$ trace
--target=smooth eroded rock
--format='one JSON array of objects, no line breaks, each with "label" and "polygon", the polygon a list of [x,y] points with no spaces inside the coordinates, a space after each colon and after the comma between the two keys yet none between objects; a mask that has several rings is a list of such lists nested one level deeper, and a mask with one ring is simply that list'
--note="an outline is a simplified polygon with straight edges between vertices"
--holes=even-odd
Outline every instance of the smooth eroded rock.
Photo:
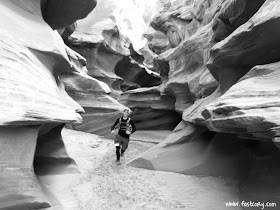
[{"label": "smooth eroded rock", "polygon": [[43,20],[41,15],[39,2],[35,1],[29,1],[24,4],[21,2],[2,1],[0,6],[2,11],[0,24],[1,28],[0,34],[1,38],[0,45],[0,57],[1,69],[0,73],[1,83],[0,99],[1,103],[1,116],[0,125],[15,125],[38,124],[46,122],[81,122],[81,118],[78,113],[84,110],[64,92],[63,86],[57,75],[63,72],[71,71],[71,64],[68,57],[64,43],[58,33],[53,31]]},{"label": "smooth eroded rock", "polygon": [[203,114],[206,120],[206,124],[209,129],[214,131],[226,133],[234,133],[258,139],[268,140],[272,139],[274,135],[272,129],[280,125],[279,116],[278,117],[280,103],[278,95],[279,91],[279,85],[280,81],[279,76],[280,72],[279,70],[280,64],[278,61],[277,63],[265,65],[257,66],[252,69],[224,94],[212,103],[205,107]]},{"label": "smooth eroded rock", "polygon": [[50,207],[52,202],[45,196],[41,187],[33,171],[33,163],[37,138],[40,126],[23,126],[21,127],[8,128],[0,127],[0,140],[1,150],[0,157],[1,155],[0,168],[0,209],[40,209]]}]

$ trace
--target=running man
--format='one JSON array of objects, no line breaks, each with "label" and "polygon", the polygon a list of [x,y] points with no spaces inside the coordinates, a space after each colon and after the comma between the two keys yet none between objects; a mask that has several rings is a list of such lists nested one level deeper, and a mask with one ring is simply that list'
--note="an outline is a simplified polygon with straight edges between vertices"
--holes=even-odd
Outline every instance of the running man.
[{"label": "running man", "polygon": [[134,124],[129,116],[130,112],[127,108],[123,111],[123,115],[121,118],[117,119],[113,126],[111,128],[111,132],[114,133],[115,131],[115,129],[119,129],[118,133],[115,138],[115,143],[117,160],[116,161],[119,166],[120,162],[120,157],[123,157],[124,153],[126,150],[128,146],[130,134],[134,133],[136,130],[136,128]]}]

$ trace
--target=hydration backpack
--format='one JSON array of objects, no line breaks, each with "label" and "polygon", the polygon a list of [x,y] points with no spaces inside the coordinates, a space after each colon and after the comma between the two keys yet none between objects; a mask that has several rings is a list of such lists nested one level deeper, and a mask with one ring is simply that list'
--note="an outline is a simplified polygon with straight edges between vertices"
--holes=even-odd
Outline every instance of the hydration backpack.
[{"label": "hydration backpack", "polygon": [[[131,127],[130,122],[131,118],[128,118],[126,122],[126,131],[132,131],[132,125]],[[121,123],[122,122],[121,119],[123,117],[119,118],[119,122],[117,126],[116,125],[115,129],[120,129]]]}]

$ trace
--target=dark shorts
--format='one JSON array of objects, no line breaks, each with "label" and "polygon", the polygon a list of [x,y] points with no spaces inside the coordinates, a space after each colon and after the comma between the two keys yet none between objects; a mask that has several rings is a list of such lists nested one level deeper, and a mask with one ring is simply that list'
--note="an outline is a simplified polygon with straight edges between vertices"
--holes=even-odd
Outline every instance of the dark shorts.
[{"label": "dark shorts", "polygon": [[115,141],[115,147],[118,142],[121,146],[122,148],[122,150],[126,150],[128,146],[129,139],[127,138],[125,138],[121,136],[118,134],[116,137],[114,143]]}]

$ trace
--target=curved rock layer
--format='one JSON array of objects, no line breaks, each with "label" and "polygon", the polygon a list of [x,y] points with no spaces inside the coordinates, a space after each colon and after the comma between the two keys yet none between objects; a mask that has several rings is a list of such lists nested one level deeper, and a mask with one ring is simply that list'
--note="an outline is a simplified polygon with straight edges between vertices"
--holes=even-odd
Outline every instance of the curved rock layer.
[{"label": "curved rock layer", "polygon": [[[279,60],[279,56],[276,52],[278,48],[277,40],[278,28],[277,20],[279,15],[277,9],[273,10],[270,10],[271,7],[276,8],[280,7],[277,2],[266,1],[250,20],[249,20],[238,28],[225,39],[213,46],[211,50],[210,58],[206,65],[209,69],[212,75],[219,81],[219,85],[215,92],[210,97],[203,99],[192,107],[184,112],[183,119],[192,122],[197,122],[204,123],[204,118],[200,115],[206,105],[210,103],[222,95],[255,65],[271,63]],[[244,21],[242,14],[239,18]],[[258,5],[262,4],[261,0]]]},{"label": "curved rock layer", "polygon": [[111,94],[110,94],[113,98],[117,99],[121,93],[121,89],[120,87],[123,82],[123,79],[115,74],[115,67],[118,62],[124,57],[130,55],[129,47],[129,43],[127,39],[120,34],[116,26],[112,21],[108,20],[104,22],[101,27],[93,24],[95,24],[91,13],[88,17],[83,20],[77,22],[77,27],[73,34],[65,40],[65,43],[71,48],[79,53],[86,58],[87,64],[88,74],[94,78],[104,82],[109,86],[111,90]]},{"label": "curved rock layer", "polygon": [[142,65],[142,67],[132,59],[128,57],[124,57],[118,63],[115,67],[115,73],[122,78],[123,78],[124,82],[121,86],[121,89],[123,92],[130,89],[134,89],[142,87],[149,87],[156,86],[160,84],[161,84],[161,79],[159,75],[146,68],[146,67]]},{"label": "curved rock layer", "polygon": [[235,0],[233,1],[228,1],[223,4],[221,11],[215,18],[215,20],[213,23],[212,28],[214,33],[213,38],[216,42],[218,42],[224,39],[229,35],[237,28],[249,20],[259,9],[265,1],[266,0]]},{"label": "curved rock layer", "polygon": [[79,43],[81,44],[76,43],[70,44],[69,42],[69,46],[74,50],[80,53],[86,59],[87,63],[88,75],[96,79],[106,83],[111,89],[110,94],[113,98],[117,99],[121,92],[120,86],[123,82],[123,79],[115,74],[115,66],[123,57],[122,55],[115,53],[109,50],[102,44],[93,44]]},{"label": "curved rock layer", "polygon": [[[1,83],[1,95],[0,99],[1,103],[1,116],[0,125],[15,125],[38,124],[45,122],[67,122],[72,121],[80,122],[82,117],[76,112],[81,112],[84,110],[66,94],[64,94],[63,86],[56,76],[64,71],[71,71],[71,65],[65,50],[65,46],[59,34],[55,32],[44,22],[40,13],[40,5],[35,1],[29,1],[24,4],[21,2],[14,3],[9,1],[2,1],[0,6],[2,11],[1,16],[1,29],[0,33],[1,39],[0,43],[1,69],[0,73]],[[19,19],[12,17],[20,15]],[[36,30],[31,27],[36,25]],[[34,9],[29,12],[28,8]]]},{"label": "curved rock layer", "polygon": [[39,176],[55,175],[62,174],[75,174],[79,173],[76,164],[73,159],[69,157],[66,151],[61,134],[61,130],[64,128],[64,124],[46,124],[40,127],[38,136],[35,155],[34,160],[34,170],[36,175]]},{"label": "curved rock layer", "polygon": [[41,125],[38,136],[35,154],[34,161],[34,171],[39,181],[45,195],[47,196],[51,203],[51,206],[58,209],[62,209],[60,202],[51,190],[50,186],[55,185],[57,189],[66,188],[80,178],[80,173],[76,164],[74,160],[69,157],[65,148],[61,132],[64,127],[64,124],[52,123]]},{"label": "curved rock layer", "polygon": [[[158,74],[153,72],[146,67],[141,60],[143,57],[135,52],[131,44],[130,45],[129,49],[123,46],[126,42],[115,28],[111,30],[103,30],[100,40],[88,40],[86,31],[84,37],[81,32],[74,33],[66,42],[70,47],[84,56],[87,60],[87,69],[89,70],[88,74],[93,77],[108,84],[111,90],[111,96],[116,99],[118,98],[122,91],[129,89],[134,89],[140,87],[148,87],[160,84],[162,82]],[[131,54],[131,56],[127,56]]]},{"label": "curved rock layer", "polygon": [[[279,55],[275,52],[279,47],[277,42],[279,23],[279,14],[277,8],[279,8],[279,3],[267,1],[260,9],[250,20],[235,30],[232,34],[222,41],[218,43],[212,48],[210,60],[208,61],[207,66],[216,79],[219,81],[220,88],[224,92],[239,79],[249,71],[255,65],[271,63],[279,60]],[[272,5],[274,9],[271,11]]]},{"label": "curved rock layer", "polygon": [[253,16],[263,4],[265,0],[253,1],[218,1],[198,1],[170,2],[170,4],[165,4],[165,9],[155,17],[151,24],[155,29],[164,32],[169,42],[169,49],[159,55],[156,59],[164,60],[169,62],[170,69],[168,73],[168,79],[162,88],[163,92],[165,88],[173,90],[175,98],[177,99],[176,110],[182,112],[189,107],[189,109],[184,113],[184,120],[202,124],[203,119],[201,112],[204,106],[225,92],[217,91],[210,97],[202,100],[190,108],[190,105],[202,98],[204,98],[214,92],[219,80],[217,77],[211,75],[205,65],[208,61],[210,57],[210,50],[214,44],[222,40],[232,33],[237,28]]},{"label": "curved rock layer", "polygon": [[120,97],[119,102],[130,108],[132,111],[132,118],[135,123],[137,130],[162,130],[164,129],[171,130],[179,123],[181,119],[181,115],[180,115],[175,111],[174,102],[175,102],[174,98],[167,95],[162,95],[157,87],[153,87],[149,88],[139,88],[134,90],[130,90],[123,93]]},{"label": "curved rock layer", "polygon": [[92,133],[96,134],[103,135],[110,133],[110,128],[114,121],[113,119],[119,117],[120,113],[127,107],[119,103],[114,99],[107,94],[110,93],[110,88],[104,83],[89,76],[85,74],[77,73],[70,74],[66,74],[59,76],[65,85],[65,88],[68,94],[85,109],[85,113],[81,114],[83,118],[83,123],[79,124],[72,124],[71,127],[76,130]]},{"label": "curved rock layer", "polygon": [[206,124],[209,129],[217,132],[230,133],[235,133],[241,136],[264,140],[271,140],[274,136],[273,128],[278,127],[280,123],[278,114],[280,109],[279,96],[280,70],[279,72],[280,62],[266,65],[256,66],[243,77],[224,94],[212,103],[205,107],[203,114],[206,120]]},{"label": "curved rock layer", "polygon": [[[41,126],[47,124],[61,124],[75,122],[81,122],[82,119],[79,113],[84,112],[83,108],[70,97],[65,91],[63,83],[59,80],[59,75],[66,72],[86,72],[84,68],[85,59],[67,47],[57,31],[53,31],[51,28],[43,19],[41,11],[41,7],[44,2],[34,0],[24,1],[8,1],[4,0],[0,2],[1,15],[0,13],[0,78],[1,82],[0,99],[1,120],[0,121],[0,139],[1,155],[0,168],[0,209],[41,209],[51,207],[59,207],[58,203],[52,196],[47,194],[47,189],[41,186],[34,173],[34,169],[33,164],[35,152],[37,143],[37,137],[40,145],[44,145],[37,154],[44,154],[48,158],[55,154],[58,150],[63,151],[63,144],[56,144],[55,137],[60,131],[49,136],[52,140],[42,136]],[[53,164],[49,164],[48,170],[50,170]],[[53,160],[59,156],[52,156]],[[86,10],[82,13],[86,16]],[[64,158],[67,154],[64,150]],[[70,172],[65,170],[64,173]],[[77,10],[81,15],[81,11]]]}]

